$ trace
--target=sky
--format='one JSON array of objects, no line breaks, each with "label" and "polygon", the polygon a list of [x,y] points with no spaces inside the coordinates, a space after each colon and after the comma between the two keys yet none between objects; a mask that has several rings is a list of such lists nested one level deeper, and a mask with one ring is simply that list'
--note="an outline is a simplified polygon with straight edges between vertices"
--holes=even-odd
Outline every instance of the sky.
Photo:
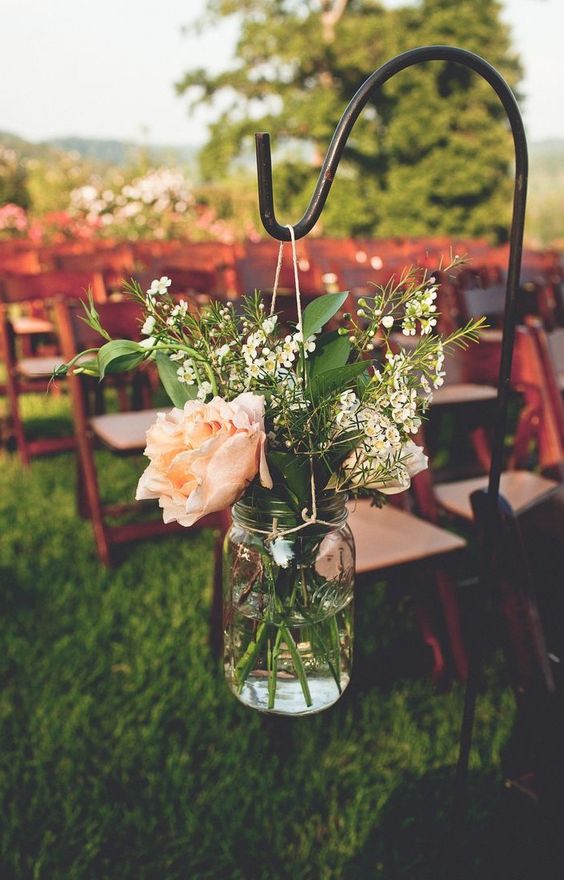
[{"label": "sky", "polygon": [[[201,66],[215,72],[224,69],[231,60],[237,32],[235,22],[228,21],[199,36],[182,33],[182,26],[194,20],[203,9],[203,0],[9,0],[0,0],[0,25],[2,37],[0,56],[0,128],[35,141],[68,134],[99,138],[112,138],[173,145],[200,144],[206,140],[206,126],[212,111],[204,109],[189,117],[185,100],[175,94],[173,85],[187,69]],[[514,43],[524,62],[526,74],[523,86],[525,122],[530,140],[564,137],[564,67],[562,41],[564,30],[564,0],[505,0],[504,17],[512,27]],[[406,0],[388,0],[388,5],[397,5]]]}]

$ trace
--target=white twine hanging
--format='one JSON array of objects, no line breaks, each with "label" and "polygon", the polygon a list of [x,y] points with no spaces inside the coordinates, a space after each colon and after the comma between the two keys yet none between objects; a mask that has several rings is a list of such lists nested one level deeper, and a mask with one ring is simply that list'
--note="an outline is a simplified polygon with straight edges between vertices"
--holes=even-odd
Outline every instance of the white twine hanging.
[{"label": "white twine hanging", "polygon": [[[272,523],[272,529],[264,530],[253,527],[248,527],[248,531],[266,535],[268,540],[273,541],[277,538],[298,532],[306,527],[317,524],[333,527],[334,523],[318,519],[317,514],[317,502],[312,458],[310,455],[310,478],[312,507],[310,515],[307,507],[302,509],[301,514],[304,523],[289,529],[278,529],[278,519],[274,517]],[[303,330],[301,295],[299,283],[299,273],[294,226],[286,224],[290,234],[295,290],[296,305],[298,321],[297,325],[301,338],[301,347],[305,362],[305,340]],[[272,291],[270,315],[274,314],[279,281],[283,259],[284,241],[280,243]],[[304,369],[304,383],[306,374]]]}]

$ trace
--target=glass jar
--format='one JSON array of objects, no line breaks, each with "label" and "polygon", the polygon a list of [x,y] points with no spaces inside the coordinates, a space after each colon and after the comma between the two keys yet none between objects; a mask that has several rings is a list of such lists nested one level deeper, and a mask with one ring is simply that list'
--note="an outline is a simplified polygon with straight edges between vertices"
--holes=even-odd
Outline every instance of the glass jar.
[{"label": "glass jar", "polygon": [[242,499],[232,509],[232,525],[225,539],[224,586],[225,672],[230,688],[241,702],[260,711],[288,715],[312,714],[328,707],[337,701],[350,680],[353,642],[353,598],[355,561],[354,540],[347,522],[346,496],[341,492],[318,501],[317,522],[292,532],[304,522],[283,501]]}]

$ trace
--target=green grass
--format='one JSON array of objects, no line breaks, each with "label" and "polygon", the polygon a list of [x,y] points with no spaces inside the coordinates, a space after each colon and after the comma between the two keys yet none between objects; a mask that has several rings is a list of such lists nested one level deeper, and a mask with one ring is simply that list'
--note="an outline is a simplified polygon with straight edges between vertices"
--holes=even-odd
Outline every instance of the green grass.
[{"label": "green grass", "polygon": [[[37,460],[25,471],[13,456],[0,457],[0,743],[0,875],[3,880],[271,880],[381,880],[436,878],[448,837],[448,817],[462,701],[460,686],[440,694],[419,669],[425,665],[409,599],[384,583],[362,583],[359,593],[357,669],[351,685],[334,709],[308,719],[290,720],[263,717],[241,706],[228,691],[208,648],[212,536],[179,535],[124,549],[120,565],[108,573],[96,561],[90,525],[75,516],[73,456]],[[523,813],[505,803],[501,785],[500,761],[513,724],[513,702],[497,663],[492,663],[479,704],[470,783],[470,813],[466,851],[457,879],[466,865],[472,878],[530,877],[525,864],[534,840]],[[124,499],[132,490],[143,462],[102,457],[105,494]],[[65,401],[41,401],[27,405],[29,415],[64,414]]]}]

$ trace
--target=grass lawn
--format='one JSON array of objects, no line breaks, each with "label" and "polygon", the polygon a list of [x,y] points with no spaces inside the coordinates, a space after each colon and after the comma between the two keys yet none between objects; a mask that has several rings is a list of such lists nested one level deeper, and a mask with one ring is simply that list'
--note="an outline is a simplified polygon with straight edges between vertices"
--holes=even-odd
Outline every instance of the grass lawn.
[{"label": "grass lawn", "polygon": [[[461,686],[440,694],[428,681],[409,599],[385,583],[363,583],[358,596],[356,669],[352,684],[335,707],[319,716],[293,720],[263,717],[241,706],[229,693],[207,646],[212,536],[179,535],[124,549],[121,564],[108,573],[97,563],[90,526],[75,515],[73,456],[37,460],[25,471],[13,455],[0,458],[0,679],[0,877],[4,880],[217,880],[378,880],[438,878],[441,856],[448,838],[448,815],[462,703]],[[493,655],[479,704],[471,772],[468,841],[458,877],[531,878],[528,866],[534,838],[527,811],[503,794],[500,762],[513,725],[513,697],[504,683],[501,663]],[[117,459],[102,453],[105,494],[122,500],[132,491],[143,462]],[[29,402],[31,415],[64,414],[65,400]]]}]

